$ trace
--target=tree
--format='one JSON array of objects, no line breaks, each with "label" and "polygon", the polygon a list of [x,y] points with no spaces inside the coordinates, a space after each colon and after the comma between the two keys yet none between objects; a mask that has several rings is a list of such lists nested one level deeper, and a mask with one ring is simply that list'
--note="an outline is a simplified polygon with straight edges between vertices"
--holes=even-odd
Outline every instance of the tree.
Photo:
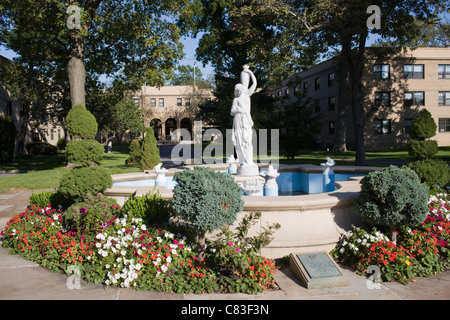
[{"label": "tree", "polygon": [[232,176],[221,172],[216,172],[209,168],[205,167],[195,167],[194,170],[186,170],[178,172],[174,175],[174,180],[178,183],[175,187],[171,204],[175,212],[179,215],[181,219],[188,221],[197,229],[198,239],[199,260],[202,261],[205,255],[206,232],[210,232],[231,224],[236,220],[236,216],[238,212],[242,211],[244,204],[241,189]]},{"label": "tree", "polygon": [[140,167],[142,171],[152,169],[161,162],[160,157],[156,139],[154,134],[153,127],[148,127],[146,133],[145,138],[144,138],[141,146],[140,163]]},{"label": "tree", "polygon": [[121,142],[123,135],[126,131],[130,131],[133,137],[140,136],[145,130],[143,112],[139,104],[138,104],[130,98],[125,98],[114,106],[108,115],[103,118],[107,120],[104,126],[103,131],[116,133],[114,134],[118,137],[119,143]]},{"label": "tree", "polygon": [[390,166],[381,171],[375,171],[370,173],[361,180],[361,192],[357,199],[355,199],[355,211],[360,214],[364,221],[372,226],[385,228],[391,232],[390,240],[395,242],[397,228],[403,225],[412,227],[416,226],[424,221],[428,212],[428,189],[425,185],[421,184],[417,174],[413,171],[406,167],[400,168],[394,166]]},{"label": "tree", "polygon": [[[440,12],[445,11],[445,4],[435,0],[420,2],[409,0],[383,1],[362,0],[344,0],[334,1],[322,0],[314,1],[304,0],[298,1],[250,0],[240,2],[245,9],[241,8],[236,13],[236,17],[240,18],[243,25],[252,24],[256,13],[262,13],[266,17],[271,14],[272,19],[265,19],[266,26],[271,28],[281,37],[280,44],[293,43],[298,46],[308,44],[315,53],[326,53],[336,55],[341,63],[341,80],[348,93],[348,109],[339,113],[351,112],[353,120],[356,148],[356,165],[365,165],[365,149],[364,145],[362,95],[362,73],[365,59],[366,43],[369,34],[377,35],[383,40],[387,40],[399,47],[407,46],[420,36],[420,25],[416,21],[438,21]],[[380,28],[371,28],[368,20],[374,17],[367,14],[369,8],[380,8],[381,22]],[[281,50],[278,45],[275,49]]]},{"label": "tree", "polygon": [[[116,92],[122,93],[116,102],[120,101],[125,91],[138,89],[144,82],[153,85],[162,85],[171,72],[176,60],[182,56],[182,47],[179,41],[179,33],[177,27],[170,19],[181,10],[182,1],[176,2],[165,0],[154,2],[150,5],[145,0],[129,0],[125,1],[113,0],[86,0],[82,1],[38,0],[32,2],[25,0],[0,0],[0,20],[4,22],[1,29],[1,44],[16,52],[21,58],[33,54],[41,59],[34,59],[34,68],[48,63],[65,71],[70,89],[70,106],[78,104],[86,105],[86,96],[93,87],[97,93],[106,88],[101,77],[105,75]],[[33,43],[33,47],[24,48],[16,44]],[[95,109],[94,105],[87,108]]]}]

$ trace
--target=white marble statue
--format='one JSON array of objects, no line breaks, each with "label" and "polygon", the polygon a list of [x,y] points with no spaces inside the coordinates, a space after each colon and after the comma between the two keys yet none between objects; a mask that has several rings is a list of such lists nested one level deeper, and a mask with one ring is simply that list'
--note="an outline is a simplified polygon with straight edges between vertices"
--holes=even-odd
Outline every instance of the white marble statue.
[{"label": "white marble statue", "polygon": [[[248,66],[244,66],[240,76],[241,83],[238,83],[235,87],[235,97],[233,100],[230,114],[234,117],[232,131],[232,140],[236,150],[237,156],[240,166],[238,169],[238,175],[258,175],[258,168],[253,161],[252,129],[253,123],[250,112],[251,101],[250,97],[255,91],[257,84],[256,78]],[[249,86],[250,78],[252,83],[250,87]]]}]

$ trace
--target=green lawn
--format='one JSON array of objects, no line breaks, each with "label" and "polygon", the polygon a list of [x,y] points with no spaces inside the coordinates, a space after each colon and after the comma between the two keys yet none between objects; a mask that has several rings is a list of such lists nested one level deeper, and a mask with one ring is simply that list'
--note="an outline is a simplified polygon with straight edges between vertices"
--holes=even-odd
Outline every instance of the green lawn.
[{"label": "green lawn", "polygon": [[[13,162],[4,164],[0,164],[0,170],[27,170],[27,173],[0,177],[0,193],[23,190],[33,190],[50,189],[58,187],[60,179],[67,170],[66,167],[67,163],[64,152],[57,155],[51,156],[27,156]],[[288,159],[280,156],[279,162],[283,164],[314,164],[319,165],[327,160],[325,158],[328,156],[335,160],[337,165],[353,165],[355,154],[352,150],[345,153],[327,152],[324,151],[320,153],[316,150],[311,149],[304,150],[294,159]],[[101,163],[101,165],[109,170],[111,174],[115,174],[129,172],[140,172],[139,165],[126,166],[125,161],[128,157],[128,144],[121,145],[114,145],[112,154],[105,153]],[[380,159],[386,160],[399,160],[408,161],[412,160],[409,156],[407,150],[398,150],[394,151],[367,152],[366,157],[370,165],[375,166],[384,166],[389,165],[384,161],[376,162]],[[441,147],[437,156],[445,161],[450,162],[450,147]]]},{"label": "green lawn", "polygon": [[[27,170],[27,173],[5,176],[0,178],[0,193],[12,191],[31,190],[52,189],[58,187],[60,179],[68,169],[66,169],[67,162],[64,152],[57,155],[51,156],[27,156],[10,163],[0,164],[0,170]],[[139,165],[134,165],[126,166],[125,161],[128,157],[128,144],[119,146],[115,145],[112,153],[105,153],[101,163],[101,165],[109,170],[113,174],[129,172],[140,172]]]}]

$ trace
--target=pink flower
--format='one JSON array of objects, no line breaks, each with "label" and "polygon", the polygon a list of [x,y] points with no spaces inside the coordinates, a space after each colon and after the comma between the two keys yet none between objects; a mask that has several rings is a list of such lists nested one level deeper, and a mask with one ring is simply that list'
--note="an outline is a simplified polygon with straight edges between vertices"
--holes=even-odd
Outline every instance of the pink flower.
[{"label": "pink flower", "polygon": [[233,246],[233,244],[230,240],[230,242],[228,242],[228,245]]}]

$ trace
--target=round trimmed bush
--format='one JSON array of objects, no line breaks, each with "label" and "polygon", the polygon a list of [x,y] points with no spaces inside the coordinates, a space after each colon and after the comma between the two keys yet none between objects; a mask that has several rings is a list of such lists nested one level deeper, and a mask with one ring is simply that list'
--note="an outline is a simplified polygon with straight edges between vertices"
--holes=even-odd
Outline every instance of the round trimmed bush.
[{"label": "round trimmed bush", "polygon": [[419,140],[412,140],[408,142],[407,146],[410,157],[411,156],[419,160],[432,158],[433,157],[438,153],[438,145],[437,141],[433,140],[427,140],[423,141]]},{"label": "round trimmed bush", "polygon": [[60,190],[62,194],[74,200],[83,200],[87,194],[95,195],[99,193],[103,193],[106,189],[112,187],[112,178],[108,171],[102,167],[82,167],[78,168],[74,168],[69,171],[61,178],[59,190]]},{"label": "round trimmed bush", "polygon": [[445,186],[450,184],[450,168],[446,162],[442,160],[438,159],[425,159],[408,163],[408,167],[416,172],[422,182],[431,187],[435,185]]},{"label": "round trimmed bush", "polygon": [[47,142],[43,141],[34,141],[26,144],[26,147],[28,154],[35,155],[56,155],[58,151],[57,147]]},{"label": "round trimmed bush", "polygon": [[71,135],[75,139],[93,139],[97,133],[98,125],[96,120],[92,113],[87,110],[83,105],[74,105],[66,117],[67,127]]},{"label": "round trimmed bush", "polygon": [[361,191],[359,197],[355,199],[355,211],[360,214],[364,221],[372,226],[390,229],[392,233],[392,240],[395,241],[395,232],[396,228],[402,225],[414,226],[423,222],[427,215],[428,211],[428,189],[425,185],[421,183],[416,173],[412,170],[406,167],[399,168],[394,166],[389,166],[383,170],[369,173],[361,180]]},{"label": "round trimmed bush", "polygon": [[171,203],[174,210],[181,218],[192,223],[198,229],[199,260],[203,259],[205,251],[205,232],[216,230],[233,223],[236,219],[236,214],[243,209],[244,203],[241,189],[232,176],[225,173],[216,172],[206,167],[195,167],[193,171],[187,170],[178,172],[174,175],[174,179],[178,184],[175,186]]},{"label": "round trimmed bush", "polygon": [[435,122],[431,114],[428,110],[424,109],[419,113],[418,117],[413,120],[411,124],[411,136],[413,139],[422,140],[428,139],[436,135],[436,131],[437,127]]},{"label": "round trimmed bush", "polygon": [[99,165],[104,153],[104,147],[98,142],[95,140],[89,139],[87,140],[71,141],[66,145],[67,158],[69,163],[73,163],[79,166],[89,166],[94,163]]},{"label": "round trimmed bush", "polygon": [[174,179],[178,184],[174,187],[173,198],[171,201],[173,209],[179,214],[181,218],[191,222],[199,229],[203,231],[211,231],[219,229],[225,225],[233,223],[236,218],[236,214],[243,209],[242,191],[232,176],[219,172],[215,172],[209,168],[201,167],[195,167],[193,171],[189,170],[178,172],[174,175]]}]

